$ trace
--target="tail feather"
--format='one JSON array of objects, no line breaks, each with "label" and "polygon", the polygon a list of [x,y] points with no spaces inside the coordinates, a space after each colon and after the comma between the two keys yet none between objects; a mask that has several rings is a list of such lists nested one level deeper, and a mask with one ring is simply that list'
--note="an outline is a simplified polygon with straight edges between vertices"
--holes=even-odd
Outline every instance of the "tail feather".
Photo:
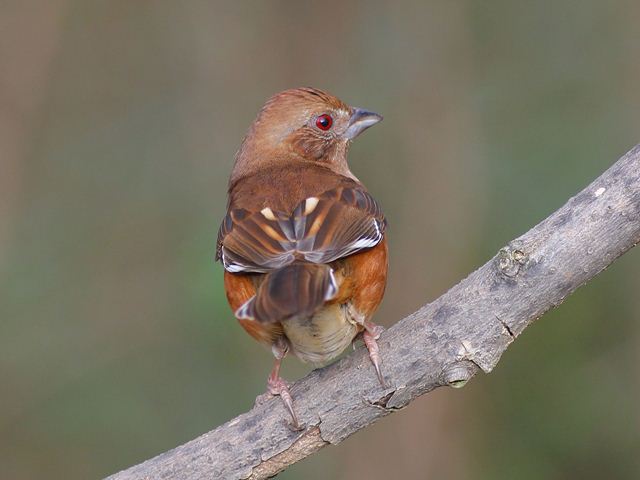
[{"label": "tail feather", "polygon": [[310,317],[322,307],[325,302],[335,297],[338,292],[338,286],[332,270],[328,265],[320,264],[301,263],[290,265],[274,271],[267,273],[256,294],[239,308],[236,312],[236,317],[240,319],[252,319],[262,322],[268,323],[286,320],[295,316],[302,317]]}]

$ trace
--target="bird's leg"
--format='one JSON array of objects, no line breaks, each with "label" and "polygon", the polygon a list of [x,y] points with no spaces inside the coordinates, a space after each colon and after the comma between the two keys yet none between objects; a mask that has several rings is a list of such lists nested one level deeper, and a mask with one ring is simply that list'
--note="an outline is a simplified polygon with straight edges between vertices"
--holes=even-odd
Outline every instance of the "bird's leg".
[{"label": "bird's leg", "polygon": [[274,396],[279,395],[291,416],[294,430],[300,430],[304,427],[299,422],[293,407],[293,402],[287,382],[280,377],[280,368],[282,360],[286,355],[288,351],[288,346],[282,341],[278,341],[273,345],[272,350],[276,359],[272,370],[268,378],[267,387],[268,393]]},{"label": "bird's leg", "polygon": [[364,323],[363,341],[369,352],[370,359],[374,366],[379,381],[382,387],[386,389],[387,385],[381,371],[380,365],[381,363],[377,341],[384,330],[383,326],[376,325],[366,320]]}]

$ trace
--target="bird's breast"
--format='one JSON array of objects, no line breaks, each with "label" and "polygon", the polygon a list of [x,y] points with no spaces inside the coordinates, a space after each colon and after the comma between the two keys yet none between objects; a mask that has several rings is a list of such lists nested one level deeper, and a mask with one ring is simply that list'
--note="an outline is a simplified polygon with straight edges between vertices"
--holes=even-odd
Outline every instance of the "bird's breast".
[{"label": "bird's breast", "polygon": [[336,358],[349,346],[355,337],[362,329],[361,325],[350,315],[347,304],[328,304],[311,317],[307,318],[291,318],[282,323],[283,331],[289,342],[293,353],[303,361],[318,364],[323,364]]}]

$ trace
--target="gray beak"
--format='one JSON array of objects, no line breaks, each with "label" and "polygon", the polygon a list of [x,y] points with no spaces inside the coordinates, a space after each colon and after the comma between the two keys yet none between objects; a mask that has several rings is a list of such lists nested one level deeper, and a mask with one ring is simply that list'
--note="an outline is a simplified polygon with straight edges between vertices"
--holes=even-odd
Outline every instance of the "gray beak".
[{"label": "gray beak", "polygon": [[355,107],[353,113],[350,118],[348,127],[344,134],[345,139],[352,140],[365,130],[383,119],[383,117],[379,114]]}]

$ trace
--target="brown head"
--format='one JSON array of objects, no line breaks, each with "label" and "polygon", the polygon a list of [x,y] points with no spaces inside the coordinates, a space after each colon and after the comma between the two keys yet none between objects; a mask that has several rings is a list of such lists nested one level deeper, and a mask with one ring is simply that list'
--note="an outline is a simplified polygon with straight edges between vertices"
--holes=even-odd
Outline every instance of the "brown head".
[{"label": "brown head", "polygon": [[339,174],[352,177],[346,159],[349,144],[359,134],[382,119],[378,114],[350,106],[328,93],[312,88],[297,88],[284,91],[271,97],[261,110],[248,132],[237,155],[230,181],[231,185],[239,179],[255,172],[260,169],[286,162],[296,161],[320,163]]}]

